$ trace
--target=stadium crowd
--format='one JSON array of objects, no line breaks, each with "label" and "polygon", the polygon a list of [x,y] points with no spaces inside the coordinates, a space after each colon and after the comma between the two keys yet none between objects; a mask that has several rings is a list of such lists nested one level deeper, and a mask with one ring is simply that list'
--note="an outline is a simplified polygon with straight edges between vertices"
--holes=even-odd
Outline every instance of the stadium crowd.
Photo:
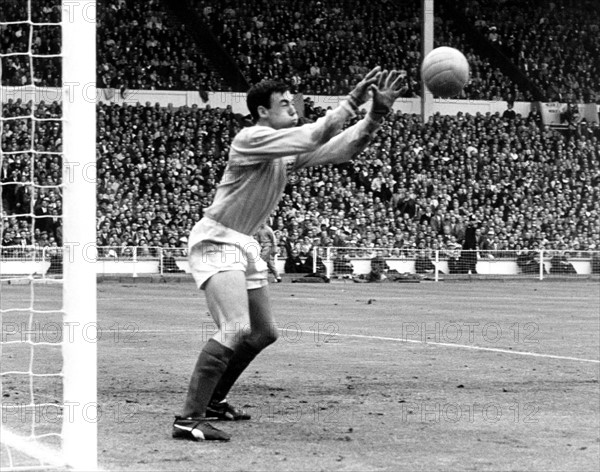
[{"label": "stadium crowd", "polygon": [[124,0],[113,0],[99,3],[98,28],[98,47],[97,68],[98,86],[104,88],[153,90],[157,89],[180,90],[228,90],[222,78],[212,70],[208,62],[188,35],[185,27],[169,16],[159,0],[151,0],[143,2],[128,2]]},{"label": "stadium crowd", "polygon": [[[376,62],[386,68],[405,71],[408,89],[406,96],[414,97],[420,95],[420,2],[403,2],[401,9],[394,2],[386,1],[371,2],[331,0],[320,1],[280,0],[266,2],[261,0],[192,0],[193,5],[218,37],[221,43],[236,60],[248,80],[253,83],[265,78],[288,79],[293,89],[306,94],[340,95],[349,92],[350,84],[373,67]],[[461,94],[461,98],[488,100],[528,100],[530,96],[522,92],[503,73],[473,51],[463,34],[459,34],[453,26],[453,20],[445,21],[438,14],[435,24],[436,45],[450,45],[464,51],[472,68],[472,80]]]},{"label": "stadium crowd", "polygon": [[[367,251],[376,247],[422,251],[443,250],[451,257],[462,245],[469,227],[475,230],[477,247],[501,255],[502,251],[543,248],[583,253],[600,245],[599,125],[583,122],[563,133],[543,127],[536,112],[526,117],[505,114],[434,116],[424,125],[418,116],[395,113],[380,131],[374,143],[349,164],[302,171],[293,175],[271,224],[280,243],[279,257],[294,253],[306,258],[313,246],[343,246]],[[224,166],[231,138],[245,125],[245,118],[225,109],[206,107],[163,108],[150,104],[129,106],[100,103],[98,107],[98,246],[120,247],[118,254],[130,254],[133,246],[141,247],[140,256],[156,254],[157,247],[185,248],[189,231],[211,199]],[[284,0],[189,0],[252,82],[265,78],[288,78],[293,89],[309,94],[341,94],[381,57],[384,66],[405,70],[409,97],[419,94],[418,65],[420,61],[419,2],[406,3],[401,10],[391,1]],[[566,0],[559,0],[540,6],[507,0],[497,2],[464,0],[459,4],[466,16],[553,98],[577,103],[598,101],[598,7],[588,0],[577,6]],[[156,0],[140,4],[123,0],[100,1],[98,12],[98,86],[122,89],[227,90],[226,86],[186,35],[185,28]],[[24,117],[2,123],[2,245],[61,246],[61,104],[8,101],[2,104],[4,118]],[[0,5],[0,21],[12,22],[30,19],[45,26],[18,23],[0,26],[1,52],[52,55],[60,53],[59,0],[31,0],[30,13],[23,2],[8,0]],[[461,98],[492,100],[531,100],[531,96],[517,87],[485,58],[478,55],[442,8],[437,10],[435,25],[436,44],[449,44],[464,51],[471,66],[471,79]],[[60,58],[21,56],[2,56],[2,85],[60,85]],[[305,99],[306,117],[313,120],[326,112]]]},{"label": "stadium crowd", "polygon": [[[185,27],[169,16],[159,0],[151,0],[142,3],[123,0],[107,0],[98,3],[97,18],[97,87],[125,90],[131,89],[208,90],[229,90],[223,80],[212,68],[197,46],[189,39]],[[31,42],[29,35],[29,13],[26,1],[6,0],[0,6],[0,21],[15,23],[0,26],[0,52],[9,54],[30,52],[41,56],[61,54],[61,31],[59,26],[49,25],[33,25]],[[59,57],[34,57],[31,65],[27,55],[2,57],[2,85],[19,86],[32,84],[47,87],[57,87],[61,85],[61,65]],[[31,0],[31,21],[35,23],[58,24],[61,20],[61,0]]]},{"label": "stadium crowd", "polygon": [[[61,2],[57,0],[31,0],[30,9],[27,2],[16,0],[4,0],[0,5],[0,22],[6,22],[11,24],[0,25],[0,52],[7,55],[2,58],[1,71],[1,84],[7,86],[19,86],[33,84],[38,86],[57,87],[61,85],[61,62],[59,57],[53,57],[61,53],[61,32],[59,24],[61,20]],[[33,23],[42,23],[45,25],[33,27],[30,32],[29,17]],[[35,54],[30,61],[28,53]]]},{"label": "stadium crowd", "polygon": [[[408,87],[407,96],[418,96],[420,92],[420,1],[403,2],[402,7],[391,1],[291,0],[188,0],[236,62],[250,83],[268,77],[288,80],[296,90],[306,94],[345,94],[355,79],[383,59],[382,66],[404,70]],[[460,5],[475,28],[484,33],[490,42],[499,45],[522,71],[547,94],[547,99],[568,102],[597,102],[599,56],[597,29],[600,12],[592,0],[578,4],[566,0],[529,4],[506,0],[499,2],[464,0]],[[139,3],[122,0],[104,0],[98,4],[97,82],[100,87],[118,89],[160,89],[213,91],[230,89],[224,80],[212,67],[176,17],[169,14],[159,0]],[[490,100],[528,101],[532,99],[530,91],[522,90],[488,59],[475,51],[472,38],[456,27],[455,20],[440,2],[435,11],[435,46],[450,45],[464,52],[471,66],[471,79],[459,98]],[[60,82],[60,57],[35,57],[31,68],[27,55],[2,58],[2,85],[58,86]],[[56,54],[60,52],[60,31],[58,26],[34,26],[30,48],[28,24],[0,25],[2,52],[33,52],[37,54]],[[33,22],[54,23],[60,20],[60,2],[56,0],[32,0],[32,18]],[[0,19],[7,21],[27,21],[26,2],[8,0],[0,5]]]},{"label": "stadium crowd", "polygon": [[531,80],[545,92],[548,101],[556,101],[574,103],[598,103],[600,99],[600,39],[599,35],[600,23],[600,4],[594,0],[573,1],[567,0],[556,0],[540,2],[523,2],[516,0],[461,0],[460,4],[471,23],[492,42],[505,52],[519,68],[527,74]]},{"label": "stadium crowd", "polygon": [[[390,116],[372,144],[349,164],[304,170],[293,175],[278,210],[272,216],[272,225],[280,243],[280,257],[286,257],[291,247],[306,256],[312,246],[449,250],[461,247],[468,225],[475,226],[478,248],[497,252],[533,248],[565,249],[578,253],[597,248],[600,243],[600,182],[599,151],[600,127],[583,123],[572,134],[541,127],[538,114],[508,118],[498,114],[445,116],[435,115],[424,126],[418,116],[398,112]],[[98,246],[117,246],[122,254],[139,245],[143,254],[151,254],[155,247],[186,248],[188,232],[211,200],[226,160],[230,140],[244,124],[244,118],[228,109],[205,107],[162,108],[148,103],[123,106],[101,102],[97,107],[98,131],[97,155]],[[60,246],[60,155],[60,121],[37,121],[31,144],[31,119],[5,121],[1,146],[6,152],[37,150],[23,154],[6,154],[2,161],[3,246],[30,244]],[[4,104],[3,117],[29,115],[33,104],[17,101]],[[34,111],[36,117],[57,118],[61,113],[58,103],[41,104]],[[325,112],[306,99],[307,118],[315,119]],[[35,193],[27,183],[30,179],[34,162]]]}]

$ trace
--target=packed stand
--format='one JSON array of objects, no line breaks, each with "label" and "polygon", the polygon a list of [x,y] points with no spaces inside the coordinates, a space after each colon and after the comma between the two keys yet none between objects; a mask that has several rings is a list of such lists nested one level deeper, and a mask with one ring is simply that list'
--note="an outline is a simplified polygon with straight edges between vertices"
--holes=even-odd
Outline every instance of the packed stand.
[{"label": "packed stand", "polygon": [[[99,2],[97,7],[97,85],[102,88],[129,89],[144,89],[195,90],[200,91],[229,90],[222,78],[213,70],[186,33],[185,27],[171,20],[158,0],[140,3],[116,0]],[[38,86],[61,87],[61,62],[59,57],[34,57],[30,65],[29,55],[19,55],[2,58],[2,85],[17,86],[33,84]],[[42,55],[56,55],[61,53],[61,26],[34,26],[32,40],[29,45],[29,24],[12,24],[0,26],[0,50],[4,53],[30,53]],[[61,2],[57,0],[31,0],[31,19],[37,23],[59,23],[61,19]],[[15,22],[28,20],[27,2],[20,0],[5,0],[0,5],[0,21]]]},{"label": "packed stand", "polygon": [[[598,156],[599,126],[581,124],[575,133],[567,134],[541,127],[538,115],[504,119],[500,114],[433,116],[425,126],[416,115],[397,113],[390,117],[371,145],[349,164],[308,169],[292,175],[279,208],[271,218],[279,243],[279,257],[285,258],[292,249],[305,259],[313,246],[343,246],[360,250],[356,255],[366,255],[375,247],[392,248],[392,257],[406,250],[441,250],[444,257],[450,257],[463,246],[469,225],[473,230],[478,248],[502,257],[503,252],[530,249],[567,249],[576,257],[600,246],[600,170]],[[185,250],[190,230],[212,198],[226,161],[231,138],[244,126],[244,118],[228,109],[205,107],[163,108],[152,104],[123,106],[98,104],[98,246],[117,247],[116,256],[131,254],[132,247],[139,246],[139,256],[156,256],[159,246]],[[2,180],[15,183],[2,188],[4,214],[35,213],[35,227],[27,215],[4,219],[3,245],[21,244],[60,245],[60,195],[55,189],[37,189],[34,196],[24,183],[30,180],[31,154],[5,156],[2,165]],[[60,157],[50,153],[60,148],[60,123],[38,122],[36,127],[35,182],[44,185],[60,184]],[[31,120],[8,121],[2,141],[4,151],[29,149]],[[27,116],[32,105],[15,102],[4,104],[4,115]],[[60,116],[59,104],[43,104],[35,110],[37,116]],[[314,120],[325,112],[306,100],[306,116]]]},{"label": "packed stand", "polygon": [[600,39],[599,35],[600,21],[600,4],[595,0],[574,1],[570,0],[556,0],[549,2],[524,2],[517,0],[492,1],[488,0],[464,0],[460,3],[465,14],[475,27],[506,53],[514,62],[546,95],[546,100],[575,103],[600,103]]},{"label": "packed stand", "polygon": [[[60,153],[62,144],[61,107],[57,102],[49,103],[41,102],[33,111],[31,101],[27,103],[19,100],[9,100],[3,104],[2,117],[22,119],[10,119],[3,122],[1,146],[4,153],[0,167],[0,180],[2,184],[1,212],[2,210],[1,241],[2,246],[14,246],[18,247],[2,252],[5,258],[9,253],[14,256],[24,253],[26,246],[33,246],[57,248],[62,245],[62,203],[60,189],[62,178],[62,161]],[[32,126],[35,126],[34,143],[31,142]],[[43,120],[34,122],[31,118],[32,111],[37,119]]]},{"label": "packed stand", "polygon": [[[18,86],[31,85],[51,87],[59,87],[61,83],[61,62],[59,57],[51,57],[61,53],[61,29],[57,24],[61,22],[61,0],[30,0],[30,11],[28,11],[28,3],[21,0],[3,0],[0,6],[0,22],[9,22],[14,23],[0,26],[0,51],[4,54],[17,54],[3,57],[1,67],[2,72],[1,85],[6,86]],[[38,23],[43,25],[28,25],[30,14],[32,23]],[[40,55],[35,57],[30,55]]]},{"label": "packed stand", "polygon": [[[234,58],[250,83],[266,77],[285,79],[298,91],[306,94],[335,95],[348,93],[349,85],[377,64],[405,71],[409,98],[420,95],[420,1],[404,2],[400,7],[393,1],[377,0],[369,2],[333,0],[243,0],[189,0]],[[548,100],[568,102],[598,102],[600,56],[598,33],[599,8],[593,0],[578,3],[565,0],[540,5],[509,0],[498,2],[463,0],[463,10],[481,32],[504,49],[519,67],[546,92]],[[124,93],[129,89],[197,90],[203,92],[229,89],[190,39],[183,25],[167,14],[159,0],[141,3],[112,0],[98,3],[97,83],[99,87],[119,89]],[[487,59],[475,53],[464,33],[458,33],[441,2],[436,5],[435,46],[450,45],[464,52],[471,66],[471,80],[458,98],[517,101],[533,99],[529,92],[521,90]],[[31,68],[28,56],[10,56],[2,59],[2,85],[31,85],[57,87],[61,82],[60,57],[35,57]],[[29,42],[29,25],[0,26],[3,53],[60,54],[60,28],[56,26],[34,26],[31,46]],[[61,9],[59,0],[31,0],[32,21],[42,23],[60,22]],[[27,21],[27,3],[19,0],[7,0],[0,5],[0,21]]]},{"label": "packed stand", "polygon": [[188,35],[184,25],[179,24],[167,14],[158,0],[152,0],[145,2],[127,2],[123,0],[99,1],[97,25],[98,37],[97,68],[98,86],[102,88],[159,90],[174,90],[221,91],[228,90],[220,76],[211,69],[208,62],[195,45]]},{"label": "packed stand", "polygon": [[[470,69],[470,79],[458,98],[477,100],[498,101],[503,100],[511,102],[518,101],[533,101],[533,94],[528,90],[523,90],[497,67],[492,64],[489,59],[476,53],[473,48],[465,33],[458,33],[459,29],[455,27],[453,17],[445,11],[447,7],[443,2],[435,2],[436,19],[434,33],[434,47],[449,45],[463,52],[468,61]],[[439,18],[444,18],[443,22]]]},{"label": "packed stand", "polygon": [[[243,117],[234,115],[231,110],[192,107],[162,109],[158,106],[122,106],[101,103],[98,108],[98,246],[141,246],[141,255],[155,255],[156,247],[186,248],[187,237],[194,223],[200,219],[203,209],[210,204],[219,178],[225,164],[229,144],[233,135],[239,131]],[[133,127],[135,131],[131,136],[123,132]]]},{"label": "packed stand", "polygon": [[[314,171],[294,184],[273,224],[282,240],[281,254],[285,256],[291,248],[307,255],[312,246],[340,246],[357,249],[343,251],[356,256],[371,257],[375,248],[388,248],[387,257],[421,257],[431,262],[434,250],[441,250],[441,257],[447,259],[451,273],[460,273],[471,265],[474,272],[477,254],[492,258],[522,257],[517,262],[523,272],[533,272],[536,264],[532,250],[544,249],[572,257],[585,257],[600,245],[599,200],[600,170],[598,160],[600,130],[595,123],[589,127],[585,123],[570,135],[541,128],[539,116],[507,118],[498,114],[443,116],[433,116],[425,127],[418,116],[398,113],[384,128],[376,141],[351,165]],[[466,245],[469,231],[473,238],[470,246]],[[346,262],[334,259],[334,266]]]},{"label": "packed stand", "polygon": [[[377,63],[385,68],[405,71],[408,90],[405,95],[412,98],[420,95],[420,1],[404,2],[400,8],[395,2],[381,1],[370,2],[331,0],[318,1],[280,0],[266,2],[262,0],[242,1],[191,0],[198,12],[211,27],[225,48],[234,57],[249,81],[253,83],[265,78],[287,79],[294,89],[305,94],[336,95],[347,93],[354,82]],[[435,30],[436,45],[450,45],[464,51],[472,67],[472,79],[459,98],[490,100],[525,100],[531,98],[522,92],[500,71],[474,52],[464,37],[454,31],[452,22],[443,21],[436,15]]]},{"label": "packed stand", "polygon": [[[395,7],[391,3],[324,1],[277,0],[270,2],[260,0],[244,1],[211,1],[195,0],[192,4],[217,36],[223,46],[234,58],[250,83],[254,83],[266,77],[282,79],[290,77],[296,90],[307,93],[327,95],[345,94],[357,76],[361,76],[374,66],[374,62],[383,60],[382,66],[406,71],[413,96],[419,91],[415,80],[419,64],[418,45],[419,41],[418,4],[407,5],[403,18],[396,21]],[[380,27],[386,21],[387,27]]]}]

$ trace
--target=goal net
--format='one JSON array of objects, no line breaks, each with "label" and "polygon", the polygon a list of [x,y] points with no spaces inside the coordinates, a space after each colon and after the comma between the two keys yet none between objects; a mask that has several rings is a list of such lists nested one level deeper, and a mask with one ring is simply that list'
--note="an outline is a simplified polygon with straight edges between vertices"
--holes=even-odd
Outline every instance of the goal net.
[{"label": "goal net", "polygon": [[28,470],[72,467],[77,469],[94,470],[97,466],[96,340],[95,218],[95,26],[96,0],[1,0],[0,5],[0,195],[0,307],[1,327],[0,350],[1,359],[0,382],[0,470]]}]

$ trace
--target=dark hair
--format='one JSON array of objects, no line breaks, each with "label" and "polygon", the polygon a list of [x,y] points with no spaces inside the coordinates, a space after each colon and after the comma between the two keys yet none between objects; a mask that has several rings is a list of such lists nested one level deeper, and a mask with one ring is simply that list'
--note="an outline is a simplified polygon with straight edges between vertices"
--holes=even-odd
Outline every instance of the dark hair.
[{"label": "dark hair", "polygon": [[288,86],[282,82],[271,80],[263,80],[250,88],[247,94],[247,106],[255,122],[259,118],[258,111],[258,106],[263,106],[268,109],[271,107],[271,97],[273,93],[284,93],[289,90]]}]

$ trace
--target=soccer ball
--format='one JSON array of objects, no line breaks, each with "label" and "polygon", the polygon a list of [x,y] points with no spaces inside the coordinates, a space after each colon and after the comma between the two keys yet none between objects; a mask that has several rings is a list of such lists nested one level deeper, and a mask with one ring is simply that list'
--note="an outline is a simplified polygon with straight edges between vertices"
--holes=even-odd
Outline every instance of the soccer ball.
[{"label": "soccer ball", "polygon": [[421,77],[427,87],[433,95],[444,98],[454,97],[459,94],[469,79],[469,65],[467,60],[463,54],[457,49],[443,46],[433,49],[424,59],[421,68]]}]

